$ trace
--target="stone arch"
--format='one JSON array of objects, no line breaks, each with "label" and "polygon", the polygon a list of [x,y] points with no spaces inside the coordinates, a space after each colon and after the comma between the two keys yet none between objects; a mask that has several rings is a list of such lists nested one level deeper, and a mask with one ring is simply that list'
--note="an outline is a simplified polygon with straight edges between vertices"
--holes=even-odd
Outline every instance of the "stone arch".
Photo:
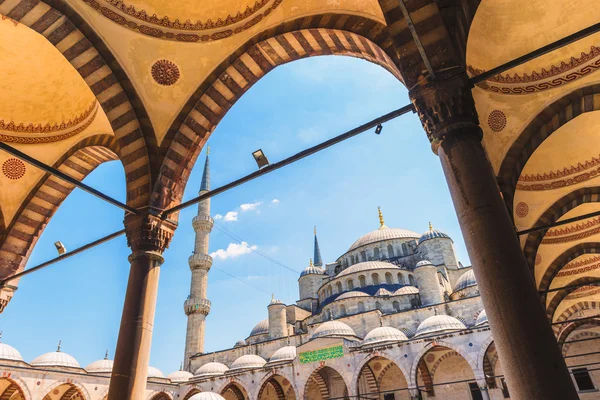
[{"label": "stone arch", "polygon": [[[405,366],[389,353],[377,351],[370,354],[366,354],[363,359],[358,363],[359,367],[355,371],[353,375],[352,381],[357,396],[365,395],[370,398],[383,391],[390,391],[391,389],[384,390],[382,387],[383,380],[386,378],[386,374],[397,367],[399,373],[403,377],[406,384],[406,388],[397,387],[393,391],[406,389],[406,394],[408,389],[409,379]],[[366,381],[366,385],[368,388],[368,393],[364,393],[360,388],[361,384],[361,378],[364,372],[367,372]],[[382,360],[388,362],[385,367],[381,365]],[[369,365],[373,362],[373,366]],[[377,365],[379,362],[379,368]]]},{"label": "stone arch", "polygon": [[188,400],[193,396],[202,392],[197,388],[193,387],[191,389],[190,387],[188,391],[185,395],[183,399],[184,400]]},{"label": "stone arch", "polygon": [[[64,390],[59,400],[81,400],[87,400],[91,399],[91,398],[88,392],[81,384],[74,382],[66,382],[56,382],[48,387],[43,391],[44,395],[43,400],[52,400],[49,396],[50,393],[56,391],[54,390],[59,390],[59,394],[61,390]],[[80,398],[75,397],[79,394]]]},{"label": "stone arch", "polygon": [[221,386],[223,387],[218,392],[227,400],[249,400],[248,392],[241,382],[236,379],[231,379]]},{"label": "stone arch", "polygon": [[364,59],[379,65],[386,69],[401,81],[401,75],[392,59],[377,43],[386,43],[380,38],[385,38],[387,34],[384,27],[373,21],[362,20],[358,17],[348,17],[346,23],[339,25],[330,25],[335,21],[341,21],[342,16],[337,15],[329,19],[318,16],[298,20],[296,24],[285,24],[287,32],[282,33],[280,29],[267,31],[257,35],[242,46],[230,57],[220,64],[191,97],[171,126],[163,141],[165,156],[155,188],[157,193],[159,187],[168,188],[172,195],[171,202],[179,202],[192,169],[202,148],[220,121],[245,92],[269,72],[280,65],[304,58],[325,55],[343,55]]},{"label": "stone arch", "polygon": [[[324,365],[321,365],[313,371],[305,382],[303,400],[326,400],[330,398],[345,398],[349,396],[349,386],[342,374],[332,367]],[[343,387],[330,387],[326,382],[335,380],[342,382]],[[308,396],[311,388],[313,392],[312,398]],[[314,396],[318,391],[320,399]],[[311,387],[312,384],[316,387]]]},{"label": "stone arch", "polygon": [[593,318],[593,319],[582,321],[576,321],[569,324],[561,331],[557,338],[558,340],[558,344],[562,347],[569,335],[575,331],[579,329],[586,328],[590,328],[600,326],[600,318]]},{"label": "stone arch", "polygon": [[[553,321],[555,311],[563,300],[571,293],[579,288],[570,288],[568,289],[563,289],[557,292],[551,300],[546,309],[549,320]],[[597,285],[597,278],[593,277],[581,277],[570,282],[569,286],[579,285],[588,283]]]},{"label": "stone arch", "polygon": [[260,400],[262,394],[265,387],[271,380],[275,380],[280,389],[274,388],[278,395],[278,399],[289,400],[294,400],[298,399],[298,395],[297,390],[294,384],[292,379],[291,379],[280,371],[276,372],[272,371],[264,376],[261,380],[258,387],[260,388],[257,396],[257,400]]},{"label": "stone arch", "polygon": [[[140,100],[127,76],[102,40],[84,20],[64,2],[50,0],[46,2],[34,0],[22,0],[14,2],[0,2],[0,14],[7,16],[37,32],[43,36],[62,53],[89,86],[107,116],[120,147],[119,156],[124,162],[127,179],[127,203],[133,207],[147,206],[150,195],[152,178],[150,157],[148,151],[149,146],[156,146],[156,139],[147,115]],[[140,125],[140,118],[145,121],[144,125]]]},{"label": "stone arch", "polygon": [[[49,174],[45,174],[29,193],[7,228],[7,233],[4,241],[0,242],[0,278],[5,278],[23,269],[32,250],[47,224],[58,208],[75,187],[72,185]],[[118,149],[117,140],[111,135],[95,135],[82,140],[74,146],[54,163],[53,167],[77,179],[83,179],[102,163],[118,159],[117,155]]]},{"label": "stone arch", "polygon": [[[556,322],[563,322],[568,321],[571,316],[580,311],[587,310],[600,310],[600,301],[581,301],[564,310],[556,319]],[[562,336],[562,331],[564,331],[564,327],[560,325],[554,325],[554,330],[557,334],[561,331],[560,335]]]},{"label": "stone arch", "polygon": [[527,126],[518,136],[507,152],[501,164],[498,174],[498,182],[508,209],[512,217],[514,194],[517,187],[517,182],[527,162],[544,140],[555,132],[569,121],[584,113],[600,110],[600,103],[594,100],[595,96],[600,93],[600,84],[575,89],[546,107],[535,116]]},{"label": "stone arch", "polygon": [[[24,381],[17,377],[9,376],[11,377],[0,377],[0,399],[8,399],[31,400],[31,396],[27,387]],[[3,381],[7,382],[7,385],[2,383]],[[19,397],[14,397],[18,395]]]},{"label": "stone arch", "polygon": [[[600,338],[600,333],[591,331],[584,331],[579,333],[575,334],[571,340],[587,339]],[[562,342],[559,342],[560,346],[562,346],[562,352],[563,356],[566,356],[572,343],[568,343],[566,339],[568,339],[570,335],[573,331],[568,335],[564,337]]]},{"label": "stone arch", "polygon": [[[482,375],[485,379],[487,386],[492,389],[497,387],[495,378],[492,378],[496,375],[495,372],[495,366],[496,362],[489,357],[490,353],[496,353],[495,344],[493,339],[490,335],[483,344],[479,353],[477,363],[478,369],[480,371],[479,375]],[[475,373],[476,377],[479,374]]]},{"label": "stone arch", "polygon": [[148,400],[173,400],[173,396],[169,393],[165,391],[154,391],[149,395]]},{"label": "stone arch", "polygon": [[[558,200],[543,213],[534,224],[533,226],[548,225],[556,222],[569,211],[574,209],[578,206],[583,204],[600,202],[600,187],[588,187],[575,190],[564,196]],[[527,237],[524,248],[524,253],[528,263],[533,271],[535,264],[535,258],[542,241],[548,230],[542,230],[530,233]]]}]

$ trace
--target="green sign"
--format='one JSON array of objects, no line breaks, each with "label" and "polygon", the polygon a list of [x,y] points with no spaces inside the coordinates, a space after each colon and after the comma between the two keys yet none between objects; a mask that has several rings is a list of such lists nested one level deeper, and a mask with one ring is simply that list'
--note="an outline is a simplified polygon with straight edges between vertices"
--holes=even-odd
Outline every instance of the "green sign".
[{"label": "green sign", "polygon": [[303,364],[321,361],[330,359],[341,358],[344,354],[342,345],[311,351],[300,353],[299,356],[300,363]]}]

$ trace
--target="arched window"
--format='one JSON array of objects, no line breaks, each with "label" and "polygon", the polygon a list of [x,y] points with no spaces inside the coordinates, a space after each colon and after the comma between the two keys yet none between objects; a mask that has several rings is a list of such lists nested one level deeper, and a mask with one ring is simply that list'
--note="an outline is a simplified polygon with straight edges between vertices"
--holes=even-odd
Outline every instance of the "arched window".
[{"label": "arched window", "polygon": [[392,278],[392,274],[388,272],[385,274],[386,284],[391,284],[389,285],[393,284]]},{"label": "arched window", "polygon": [[334,268],[334,272],[336,275],[340,272],[342,267],[340,266],[342,265],[339,265]]},{"label": "arched window", "polygon": [[387,246],[388,257],[391,258],[395,257],[394,256],[394,250],[392,245],[391,244]]},{"label": "arched window", "polygon": [[354,255],[351,255],[350,258],[350,265],[351,265],[355,264],[354,259]]},{"label": "arched window", "polygon": [[330,310],[327,310],[325,314],[326,320],[331,320],[331,314]]},{"label": "arched window", "polygon": [[340,305],[340,315],[342,316],[346,316],[346,310],[345,305],[341,304],[343,305]]},{"label": "arched window", "polygon": [[393,307],[396,312],[400,312],[400,308],[399,303],[398,301],[394,301],[393,303]]},{"label": "arched window", "polygon": [[374,248],[374,258],[377,260],[381,259],[380,258],[380,251],[378,247]]},{"label": "arched window", "polygon": [[398,283],[402,285],[404,285],[405,284],[405,280],[403,275],[400,273],[398,273]]},{"label": "arched window", "polygon": [[415,286],[415,281],[413,275],[409,275],[409,281],[410,285]]},{"label": "arched window", "polygon": [[360,275],[358,279],[359,279],[359,286],[362,288],[366,286],[366,279],[364,275]]},{"label": "arched window", "polygon": [[359,312],[363,312],[365,311],[365,307],[363,302],[358,302],[358,310]]},{"label": "arched window", "polygon": [[379,278],[378,274],[374,273],[372,275],[372,279],[373,285],[379,285]]},{"label": "arched window", "polygon": [[336,285],[336,290],[338,294],[342,292],[342,286],[341,282],[337,282]]},{"label": "arched window", "polygon": [[347,280],[347,286],[348,290],[353,290],[354,288],[353,280],[352,279],[348,279],[350,280]]},{"label": "arched window", "polygon": [[402,243],[402,251],[403,255],[407,255],[409,254],[407,245],[405,244],[407,243]]},{"label": "arched window", "polygon": [[363,262],[367,261],[366,251],[361,251],[361,261],[363,261]]},{"label": "arched window", "polygon": [[332,288],[330,285],[327,289],[328,297],[332,296]]},{"label": "arched window", "polygon": [[418,308],[418,303],[416,299],[414,298],[413,297],[410,301],[412,309],[413,308]]}]

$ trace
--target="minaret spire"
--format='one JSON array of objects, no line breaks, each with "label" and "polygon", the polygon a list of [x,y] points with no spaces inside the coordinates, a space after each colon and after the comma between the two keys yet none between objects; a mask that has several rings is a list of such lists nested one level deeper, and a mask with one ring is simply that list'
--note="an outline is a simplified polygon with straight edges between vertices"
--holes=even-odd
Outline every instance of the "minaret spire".
[{"label": "minaret spire", "polygon": [[314,266],[321,267],[323,266],[323,264],[320,250],[318,242],[316,230],[316,226],[315,225],[314,232]]},{"label": "minaret spire", "polygon": [[[209,254],[209,236],[214,224],[213,220],[210,215],[210,198],[198,203],[198,215],[194,217],[192,223],[196,235],[193,254],[189,259],[189,265],[192,273],[190,293],[184,304],[184,311],[188,318],[185,352],[183,365],[191,370],[191,357],[204,351],[205,320],[210,311],[211,304],[207,297],[208,273],[212,265],[212,259]],[[200,195],[210,190],[210,164],[209,159],[210,147],[207,145],[207,153],[200,188]]]}]

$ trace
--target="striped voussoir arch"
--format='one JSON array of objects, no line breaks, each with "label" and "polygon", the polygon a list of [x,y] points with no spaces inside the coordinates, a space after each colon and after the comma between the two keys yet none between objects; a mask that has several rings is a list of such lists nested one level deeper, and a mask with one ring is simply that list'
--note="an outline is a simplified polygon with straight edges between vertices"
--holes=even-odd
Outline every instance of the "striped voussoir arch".
[{"label": "striped voussoir arch", "polygon": [[133,207],[147,206],[150,194],[151,181],[148,152],[136,113],[119,81],[100,53],[68,17],[40,0],[0,0],[0,13],[37,32],[43,36],[62,53],[89,86],[108,118],[119,144],[119,157],[123,162],[127,179],[127,194],[128,204]]},{"label": "striped voussoir arch", "polygon": [[[344,30],[323,28],[313,28],[293,31],[271,37],[252,45],[235,59],[227,60],[228,65],[219,67],[223,72],[213,77],[185,118],[173,138],[162,165],[157,185],[171,188],[173,180],[179,179],[185,184],[202,146],[227,112],[244,93],[261,78],[276,67],[303,58],[325,55],[344,55],[364,59],[382,66],[400,80],[401,76],[393,61],[378,45],[361,35]],[[179,190],[178,195],[182,195],[183,190]]]},{"label": "striped voussoir arch", "polygon": [[[584,331],[582,332],[578,332],[568,341],[583,340],[595,341],[595,338],[600,338],[600,333],[592,331]],[[567,339],[571,333],[579,328],[581,326],[577,326],[577,327],[570,331],[565,335],[560,335],[558,342],[561,347],[562,345],[562,352],[563,356],[567,356],[570,346],[574,343],[568,343]],[[592,326],[598,326],[597,322]]]},{"label": "striped voussoir arch", "polygon": [[4,389],[0,391],[0,400],[21,399],[25,399],[25,395],[19,385],[15,382],[7,378],[1,378],[0,379],[0,384],[5,379],[9,382],[8,386]]},{"label": "striped voussoir arch", "polygon": [[428,396],[434,396],[435,394],[434,392],[433,379],[431,374],[424,359],[422,357],[417,366],[417,376],[415,382],[419,383],[418,382],[418,375],[420,374],[423,382],[424,390]]},{"label": "striped voussoir arch", "polygon": [[276,377],[272,377],[272,378],[267,380],[262,386],[259,391],[257,398],[257,400],[261,400],[264,393],[268,386],[271,386],[275,392],[275,394],[277,398],[277,400],[286,400],[286,395],[282,387],[279,382],[274,378]]},{"label": "striped voussoir arch", "polygon": [[[569,320],[573,316],[577,313],[584,310],[600,310],[600,302],[596,301],[581,301],[571,306],[565,310],[556,318],[556,322],[564,322]],[[560,336],[562,338],[567,326],[559,325],[554,325],[553,329],[557,335],[560,331]],[[575,321],[578,322],[586,322],[584,321]]]},{"label": "striped voussoir arch", "polygon": [[514,196],[519,178],[526,164],[535,151],[546,139],[560,128],[581,114],[600,110],[600,84],[587,87],[579,88],[569,93],[545,108],[537,115],[517,137],[504,157],[497,177],[500,188],[507,206],[512,216]]},{"label": "striped voussoir arch", "polygon": [[[570,288],[568,289],[564,289],[557,291],[548,304],[546,310],[549,321],[554,321],[554,315],[561,302],[570,294],[577,290],[579,288]],[[569,286],[583,285],[588,283],[597,285],[598,278],[594,277],[582,277],[569,282]]]},{"label": "striped voussoir arch", "polygon": [[[0,244],[0,278],[5,278],[22,270],[34,246],[45,227],[60,205],[76,186],[61,180],[53,175],[45,174],[31,191],[7,228],[6,236]],[[116,152],[118,148],[116,139],[111,135],[98,135],[84,139],[54,163],[53,167],[78,180],[82,180],[99,165],[105,162],[118,159]]]}]

